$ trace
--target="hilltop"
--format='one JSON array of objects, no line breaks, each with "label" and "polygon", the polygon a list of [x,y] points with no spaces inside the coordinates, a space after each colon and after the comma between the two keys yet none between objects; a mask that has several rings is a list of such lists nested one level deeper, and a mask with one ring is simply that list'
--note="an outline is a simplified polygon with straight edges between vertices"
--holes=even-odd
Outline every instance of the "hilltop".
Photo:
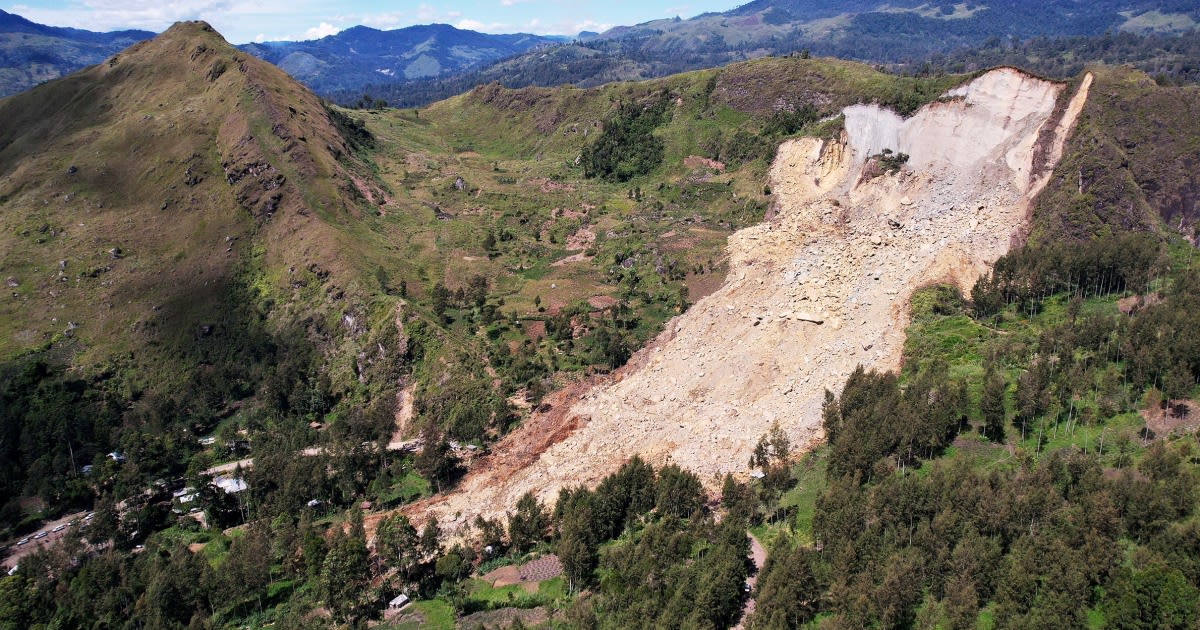
[{"label": "hilltop", "polygon": [[[183,450],[196,432],[207,432],[231,404],[253,392],[287,354],[306,353],[321,336],[301,322],[336,318],[360,297],[355,292],[360,260],[343,256],[370,189],[335,118],[315,96],[279,70],[230,46],[205,23],[181,23],[88,69],[0,101],[0,253],[0,274],[6,284],[0,311],[0,370],[6,374],[6,432],[23,438],[3,441],[7,498],[20,494],[28,470],[39,470],[38,486],[24,491],[54,497],[73,470],[143,432]],[[69,461],[36,445],[56,442],[71,447]]]}]

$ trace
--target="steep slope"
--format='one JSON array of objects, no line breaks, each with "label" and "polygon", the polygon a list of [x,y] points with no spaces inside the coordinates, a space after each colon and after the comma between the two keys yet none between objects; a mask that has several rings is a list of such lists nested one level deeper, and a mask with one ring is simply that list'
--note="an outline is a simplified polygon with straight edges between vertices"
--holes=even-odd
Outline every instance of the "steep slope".
[{"label": "steep slope", "polygon": [[[919,285],[950,280],[964,287],[1020,237],[1028,219],[1030,203],[1057,162],[1063,142],[1088,94],[1088,77],[1068,104],[1062,87],[1006,68],[983,75],[905,119],[879,107],[858,105],[844,109],[845,131],[837,140],[802,139],[783,144],[770,174],[779,205],[772,221],[736,233],[729,242],[730,270],[724,286],[678,318],[610,384],[593,388],[571,406],[537,418],[498,448],[495,464],[466,479],[461,491],[423,508],[459,525],[463,515],[500,512],[529,489],[548,500],[563,486],[595,482],[636,452],[656,463],[674,461],[714,483],[725,472],[745,474],[752,443],[777,421],[796,444],[807,446],[820,439],[820,409],[825,389],[835,391],[857,364],[889,370],[898,366],[909,297]],[[909,155],[908,166],[891,175],[883,172],[878,154],[884,149]],[[535,442],[544,450],[509,458],[504,450]]]},{"label": "steep slope", "polygon": [[[277,70],[230,47],[205,24],[181,24],[85,72],[0,102],[0,195],[5,223],[3,268],[15,295],[5,303],[5,329],[0,346],[4,353],[39,343],[67,324],[52,325],[51,318],[76,322],[75,337],[99,340],[118,337],[137,321],[159,319],[184,286],[200,291],[207,283],[230,280],[242,255],[256,244],[267,246],[264,264],[268,269],[320,261],[327,256],[313,246],[271,246],[272,241],[310,229],[328,232],[316,213],[340,219],[355,211],[347,199],[345,168],[337,160],[349,151],[318,100]],[[96,312],[101,303],[127,304]]]},{"label": "steep slope", "polygon": [[367,83],[438,77],[457,73],[541,46],[553,43],[558,40],[527,34],[494,35],[459,29],[446,24],[430,24],[391,30],[381,30],[359,26],[314,41],[253,43],[242,46],[243,50],[277,65],[294,77],[320,93],[341,89],[355,89]]},{"label": "steep slope", "polygon": [[[303,321],[337,316],[357,300],[353,287],[359,272],[345,231],[357,225],[360,196],[350,181],[350,149],[318,98],[276,68],[234,49],[204,23],[183,23],[96,66],[0,101],[0,275],[6,286],[0,305],[0,368],[6,376],[2,457],[15,471],[3,488],[7,499],[31,467],[46,482],[77,467],[46,444],[73,444],[73,457],[86,462],[149,422],[156,440],[173,434],[178,445],[195,438],[174,434],[182,426],[206,432],[228,407],[253,394],[289,351],[313,345]],[[98,404],[68,403],[22,414],[22,405],[45,405],[59,377],[72,380],[67,401],[83,395],[99,399]]]},{"label": "steep slope", "polygon": [[154,37],[154,33],[140,30],[128,30],[104,33],[68,28],[51,27],[35,23],[0,9],[0,97],[11,95],[48,80],[54,79],[89,65],[97,63],[136,42]]},{"label": "steep slope", "polygon": [[1161,86],[1144,73],[1124,67],[1094,68],[1096,96],[1083,108],[1078,131],[1066,146],[1060,170],[1062,175],[1050,182],[1038,203],[1032,238],[1045,242],[1063,239],[1086,239],[1112,230],[1114,225],[1127,230],[1158,230],[1162,223],[1194,240],[1200,223],[1200,181],[1197,136],[1200,132],[1200,89],[1194,86]]}]

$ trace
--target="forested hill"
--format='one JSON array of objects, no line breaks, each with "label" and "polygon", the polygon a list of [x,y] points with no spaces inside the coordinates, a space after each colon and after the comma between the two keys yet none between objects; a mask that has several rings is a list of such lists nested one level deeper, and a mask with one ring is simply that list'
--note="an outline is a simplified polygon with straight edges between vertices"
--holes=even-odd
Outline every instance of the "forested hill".
[{"label": "forested hill", "polygon": [[560,42],[556,39],[527,34],[494,35],[459,29],[446,24],[430,24],[383,31],[360,25],[317,40],[294,42],[283,41],[245,44],[241,49],[278,66],[318,93],[357,88],[370,83],[453,76],[486,64],[536,48]]},{"label": "forested hill", "polygon": [[136,42],[153,37],[154,33],[138,30],[127,30],[102,33],[70,28],[52,27],[34,23],[19,16],[0,10],[0,97],[19,92],[45,81],[63,76],[86,66],[97,63]]},{"label": "forested hill", "polygon": [[[420,106],[495,80],[508,87],[562,85],[590,86],[617,80],[637,80],[725,64],[766,55],[815,54],[896,66],[912,73],[936,55],[960,55],[977,48],[1011,47],[1034,39],[1089,38],[1107,34],[1176,35],[1193,33],[1200,15],[1193,3],[1141,0],[1082,3],[1064,1],[1039,2],[1030,0],[927,3],[914,1],[883,3],[856,0],[831,3],[759,0],[722,13],[708,13],[688,19],[673,18],[614,28],[607,32],[531,54],[520,55],[465,74],[441,76],[427,80],[378,77],[366,84],[347,87],[327,94],[342,104],[353,105],[365,94],[401,107]],[[1147,51],[1133,52],[1118,60],[1108,50],[1088,52],[1086,45],[1071,45],[1082,56],[1070,57],[1073,63],[1095,61],[1147,61]],[[1078,71],[1076,65],[1053,75],[1063,79]],[[974,67],[987,67],[979,54]]]}]

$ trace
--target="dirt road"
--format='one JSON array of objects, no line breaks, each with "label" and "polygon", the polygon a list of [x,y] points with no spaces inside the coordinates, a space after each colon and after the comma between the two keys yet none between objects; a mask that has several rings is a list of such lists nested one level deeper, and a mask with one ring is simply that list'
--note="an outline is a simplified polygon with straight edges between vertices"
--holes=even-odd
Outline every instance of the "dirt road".
[{"label": "dirt road", "polygon": [[754,572],[746,579],[746,589],[750,596],[746,601],[740,621],[733,630],[743,630],[748,619],[755,609],[754,589],[756,588],[757,580],[767,558],[767,552],[755,536],[748,532],[751,543],[751,548],[749,556],[754,566]]}]

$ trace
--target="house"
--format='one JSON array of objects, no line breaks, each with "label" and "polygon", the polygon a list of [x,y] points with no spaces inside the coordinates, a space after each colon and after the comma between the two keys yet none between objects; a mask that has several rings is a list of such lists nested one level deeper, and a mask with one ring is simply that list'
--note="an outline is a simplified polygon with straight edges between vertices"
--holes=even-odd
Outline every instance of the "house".
[{"label": "house", "polygon": [[400,594],[391,600],[388,604],[388,612],[394,612],[403,609],[410,601],[409,597],[404,594]]},{"label": "house", "polygon": [[216,475],[213,480],[213,484],[228,494],[235,494],[246,490],[248,487],[246,483],[243,479],[228,476]]}]

